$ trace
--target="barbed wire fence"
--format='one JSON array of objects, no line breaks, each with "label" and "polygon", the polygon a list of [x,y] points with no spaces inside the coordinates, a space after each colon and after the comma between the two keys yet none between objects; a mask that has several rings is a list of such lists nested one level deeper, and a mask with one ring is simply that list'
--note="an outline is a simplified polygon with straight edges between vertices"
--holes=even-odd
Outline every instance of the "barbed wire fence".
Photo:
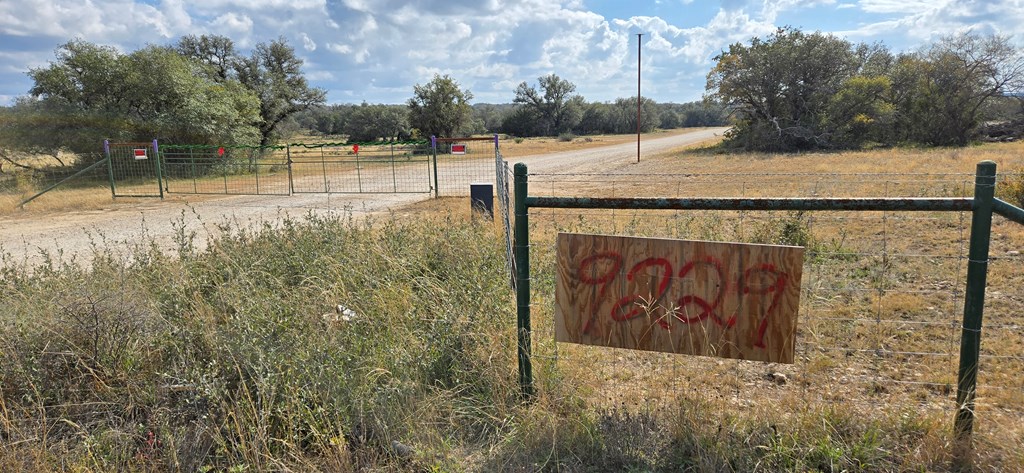
[{"label": "barbed wire fence", "polygon": [[[957,369],[963,314],[970,212],[695,211],[616,209],[606,210],[530,208],[535,371],[540,386],[574,386],[575,395],[600,408],[653,410],[672,405],[682,395],[720,408],[754,412],[845,405],[878,420],[901,410],[931,413],[951,422],[956,411]],[[554,343],[555,236],[558,232],[594,233],[737,242],[797,245],[806,247],[801,293],[795,365],[762,364],[726,359],[692,357]],[[792,198],[917,197],[971,197],[975,175],[960,173],[802,173],[558,174],[530,173],[530,196],[632,198],[788,197]],[[1019,424],[1024,411],[1024,302],[1021,249],[1024,245],[1024,232],[1019,225],[997,216],[994,221],[984,328],[976,404],[976,436],[980,442],[1011,434],[1024,441]],[[999,175],[999,183],[1011,182],[1018,176]]]}]

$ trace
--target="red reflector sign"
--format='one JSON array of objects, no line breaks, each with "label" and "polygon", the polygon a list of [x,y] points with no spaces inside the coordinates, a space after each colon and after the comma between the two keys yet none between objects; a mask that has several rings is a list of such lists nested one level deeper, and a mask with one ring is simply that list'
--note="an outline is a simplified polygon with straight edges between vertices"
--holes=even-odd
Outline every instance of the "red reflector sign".
[{"label": "red reflector sign", "polygon": [[144,149],[134,149],[134,158],[137,160],[144,160],[148,158],[146,152],[147,150],[143,148]]},{"label": "red reflector sign", "polygon": [[451,147],[451,153],[453,154],[462,155],[466,154],[466,145],[464,144],[452,144]]}]

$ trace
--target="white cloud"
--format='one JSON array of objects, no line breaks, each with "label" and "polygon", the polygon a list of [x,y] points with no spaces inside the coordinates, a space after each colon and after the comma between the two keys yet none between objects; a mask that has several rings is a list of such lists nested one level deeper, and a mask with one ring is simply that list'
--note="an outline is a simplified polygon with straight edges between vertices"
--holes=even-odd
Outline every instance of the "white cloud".
[{"label": "white cloud", "polygon": [[732,43],[767,35],[796,18],[803,23],[809,15],[833,15],[818,24],[801,23],[800,27],[829,31],[856,41],[902,42],[911,46],[970,27],[979,32],[1024,33],[1024,10],[1016,0],[724,0],[712,7],[690,0],[663,0],[659,8],[686,9],[685,25],[664,16],[605,17],[583,0],[241,0],[0,0],[0,33],[28,46],[0,46],[0,95],[12,96],[28,89],[23,71],[51,60],[54,46],[75,37],[129,51],[148,43],[167,44],[186,34],[216,34],[231,37],[241,50],[283,36],[304,55],[308,80],[329,90],[329,100],[403,102],[415,83],[426,83],[434,73],[448,73],[474,92],[478,101],[508,102],[517,84],[552,72],[577,84],[579,92],[591,100],[608,100],[635,93],[636,33],[643,33],[644,90],[657,95],[656,100],[689,100],[699,97],[713,57]]},{"label": "white cloud", "polygon": [[76,36],[98,42],[128,43],[141,45],[147,42],[157,42],[174,37],[192,25],[192,20],[182,0],[163,0],[158,7],[129,0],[97,1],[63,0],[37,0],[9,1],[0,1],[0,33],[21,36],[45,36],[69,39]]},{"label": "white cloud", "polygon": [[348,45],[333,43],[327,43],[326,46],[327,50],[340,54],[349,54],[352,52],[352,48]]},{"label": "white cloud", "polygon": [[916,44],[920,44],[932,41],[942,36],[970,30],[980,33],[1020,34],[1021,30],[1020,24],[1024,24],[1024,10],[1012,0],[999,2],[980,0],[967,0],[955,1],[951,0],[931,1],[912,0],[904,1],[882,0],[862,0],[858,6],[866,12],[883,15],[884,19],[862,25],[856,29],[836,33],[856,39],[869,40],[880,37],[906,37]]},{"label": "white cloud", "polygon": [[4,51],[0,50],[0,72],[22,73],[26,72],[29,68],[41,67],[46,65],[48,58],[31,51]]},{"label": "white cloud", "polygon": [[230,12],[219,16],[210,23],[213,33],[216,34],[230,37],[247,36],[252,31],[254,23],[250,17],[244,14],[238,14],[234,12]]},{"label": "white cloud", "polygon": [[862,10],[869,13],[883,13],[914,14],[942,7],[950,3],[949,0],[860,0],[859,5]]},{"label": "white cloud", "polygon": [[303,42],[303,46],[305,50],[311,52],[317,50],[317,45],[305,32],[300,35]]},{"label": "white cloud", "polygon": [[342,0],[342,4],[348,8],[356,11],[367,12],[371,12],[370,2],[362,0]]},{"label": "white cloud", "polygon": [[328,71],[312,71],[305,74],[306,78],[311,81],[320,81],[331,80],[335,78],[335,76],[332,72]]},{"label": "white cloud", "polygon": [[192,25],[192,20],[191,16],[187,11],[183,0],[162,0],[161,5],[161,9],[165,20],[172,35],[174,35],[178,32],[188,30]]},{"label": "white cloud", "polygon": [[783,12],[796,9],[808,9],[819,6],[836,4],[835,0],[765,0],[762,9],[761,15],[766,21],[773,22],[777,19],[778,15]]},{"label": "white cloud", "polygon": [[[308,53],[318,68],[308,67],[330,89],[358,89],[373,81],[410,85],[428,80],[432,72],[450,73],[475,92],[479,100],[508,101],[516,84],[553,72],[578,84],[581,91],[603,100],[631,94],[623,84],[631,83],[635,68],[635,32],[645,32],[644,67],[650,69],[652,83],[658,80],[657,72],[689,67],[706,68],[710,58],[725,45],[774,29],[772,23],[741,9],[720,10],[706,25],[684,29],[657,17],[607,18],[588,9],[583,1],[519,0],[421,0],[414,5],[402,0],[346,0],[328,3],[324,0],[162,0],[160,8],[164,27],[157,35],[171,39],[184,34],[212,33],[231,37],[241,49],[283,35]],[[91,0],[103,5],[132,4],[130,0]],[[72,0],[29,0],[49,5]],[[86,39],[103,38],[98,32],[88,32]],[[91,21],[102,24],[102,13]],[[792,2],[780,2],[777,10]]]},{"label": "white cloud", "polygon": [[364,48],[355,52],[353,56],[354,60],[356,64],[366,64],[367,60],[370,55],[370,51]]},{"label": "white cloud", "polygon": [[275,10],[323,10],[326,6],[326,0],[188,0],[190,4],[201,10],[221,11],[225,9],[236,10],[262,11]]}]

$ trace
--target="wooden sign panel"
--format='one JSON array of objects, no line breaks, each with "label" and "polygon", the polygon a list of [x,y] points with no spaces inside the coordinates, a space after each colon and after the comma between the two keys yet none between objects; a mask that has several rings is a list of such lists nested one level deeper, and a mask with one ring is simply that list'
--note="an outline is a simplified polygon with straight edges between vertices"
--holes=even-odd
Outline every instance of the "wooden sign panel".
[{"label": "wooden sign panel", "polygon": [[782,363],[793,363],[804,248],[798,247],[559,233],[557,240],[558,272],[555,321],[557,341],[612,347]]}]

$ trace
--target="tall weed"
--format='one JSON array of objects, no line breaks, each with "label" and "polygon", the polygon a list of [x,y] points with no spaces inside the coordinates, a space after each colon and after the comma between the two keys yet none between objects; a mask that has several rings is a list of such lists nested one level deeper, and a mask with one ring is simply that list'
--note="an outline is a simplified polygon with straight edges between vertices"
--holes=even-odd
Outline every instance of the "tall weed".
[{"label": "tall weed", "polygon": [[[16,451],[31,451],[21,469],[48,469],[56,457],[85,469],[172,469],[339,470],[446,456],[445,446],[489,444],[506,428],[518,401],[511,371],[514,335],[511,294],[503,274],[503,249],[491,228],[463,221],[417,222],[395,219],[356,224],[342,218],[309,217],[256,228],[225,226],[203,251],[191,243],[197,236],[179,232],[176,258],[141,244],[125,259],[100,249],[91,268],[51,263],[35,268],[6,267],[2,300],[4,325],[13,328],[1,339],[5,362],[0,369],[6,428],[3,442],[13,449],[0,462],[14,461]],[[417,459],[400,458],[392,442],[412,447]]]}]

